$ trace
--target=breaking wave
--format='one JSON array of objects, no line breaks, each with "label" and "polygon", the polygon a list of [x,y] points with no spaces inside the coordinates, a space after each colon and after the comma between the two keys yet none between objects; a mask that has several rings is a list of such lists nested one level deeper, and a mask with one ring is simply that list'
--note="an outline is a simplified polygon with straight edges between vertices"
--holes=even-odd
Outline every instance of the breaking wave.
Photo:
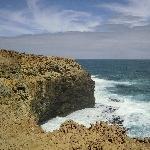
[{"label": "breaking wave", "polygon": [[98,76],[92,76],[92,78],[95,82],[95,94],[94,92],[96,103],[94,108],[88,108],[76,111],[72,113],[65,117],[57,117],[50,120],[41,126],[46,132],[51,131],[58,129],[63,122],[67,120],[73,120],[78,123],[82,124],[88,127],[89,127],[91,123],[95,123],[97,121],[107,121],[111,123],[117,123],[129,130],[127,132],[130,137],[150,137],[150,101],[146,101],[138,100],[138,96],[140,100],[141,98],[141,94],[135,96],[133,95],[123,95],[118,93],[120,92],[116,92],[118,89],[118,85],[119,87],[120,88],[126,86],[132,86],[136,84],[136,82],[126,81],[118,81],[102,79],[98,78]]}]

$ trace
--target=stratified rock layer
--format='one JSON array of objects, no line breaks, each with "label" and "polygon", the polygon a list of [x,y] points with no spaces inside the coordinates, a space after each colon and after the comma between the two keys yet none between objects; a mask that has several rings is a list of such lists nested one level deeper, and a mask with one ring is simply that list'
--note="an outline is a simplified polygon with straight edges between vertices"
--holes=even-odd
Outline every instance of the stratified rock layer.
[{"label": "stratified rock layer", "polygon": [[82,69],[80,65],[73,60],[72,59],[68,59],[56,57],[48,57],[22,54],[12,51],[0,50],[0,80],[2,103],[7,103],[5,99],[9,98],[9,104],[11,99],[13,103],[20,105],[20,110],[24,105],[28,109],[26,112],[34,113],[38,122],[40,123],[58,115],[61,116],[65,115],[76,110],[88,107],[93,107],[95,102],[94,97],[94,83],[91,79],[89,74],[84,70]]}]

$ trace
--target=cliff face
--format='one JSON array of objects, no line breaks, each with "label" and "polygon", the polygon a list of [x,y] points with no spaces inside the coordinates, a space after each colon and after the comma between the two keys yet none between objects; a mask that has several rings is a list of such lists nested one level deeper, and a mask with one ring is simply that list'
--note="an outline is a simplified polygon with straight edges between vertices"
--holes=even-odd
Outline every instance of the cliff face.
[{"label": "cliff face", "polygon": [[1,50],[0,53],[0,77],[1,95],[2,103],[8,103],[3,99],[11,98],[12,102],[19,105],[17,106],[21,108],[24,106],[26,110],[25,113],[29,113],[35,115],[38,122],[40,123],[58,115],[61,116],[65,115],[73,111],[84,108],[89,107],[93,107],[95,102],[94,97],[94,83],[91,79],[89,74],[84,70],[82,69],[80,65],[73,60],[72,59],[68,59],[56,57],[48,57],[22,54],[15,52],[11,51]]}]

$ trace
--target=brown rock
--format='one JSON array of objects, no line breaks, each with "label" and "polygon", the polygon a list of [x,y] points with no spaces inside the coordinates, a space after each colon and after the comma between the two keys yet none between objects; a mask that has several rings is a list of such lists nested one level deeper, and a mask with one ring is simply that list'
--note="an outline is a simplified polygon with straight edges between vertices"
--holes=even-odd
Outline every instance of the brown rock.
[{"label": "brown rock", "polygon": [[[0,85],[4,87],[0,92],[7,93],[11,90],[11,98],[14,102],[19,100],[14,97],[20,97],[24,102],[22,103],[28,103],[28,108],[32,114],[34,113],[38,122],[40,123],[50,118],[57,116],[63,116],[72,112],[76,110],[81,109],[88,107],[93,107],[95,102],[94,97],[94,83],[91,79],[89,74],[84,70],[74,60],[56,57],[51,57],[31,55],[22,53],[22,54],[13,51],[9,51],[1,49],[0,54],[0,74],[1,82]],[[11,84],[6,84],[4,82],[8,82]]]}]

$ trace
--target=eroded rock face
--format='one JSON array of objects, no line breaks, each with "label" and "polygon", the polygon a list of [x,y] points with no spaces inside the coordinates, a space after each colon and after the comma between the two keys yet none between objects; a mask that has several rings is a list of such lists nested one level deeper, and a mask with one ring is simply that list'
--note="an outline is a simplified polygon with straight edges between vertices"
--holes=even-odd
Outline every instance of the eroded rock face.
[{"label": "eroded rock face", "polygon": [[0,86],[2,87],[0,91],[4,103],[8,103],[3,99],[12,98],[8,101],[16,102],[19,106],[17,107],[22,107],[23,104],[30,112],[25,113],[31,113],[35,115],[38,122],[39,123],[56,116],[63,116],[76,110],[88,107],[93,107],[95,102],[94,95],[94,81],[92,81],[90,75],[86,71],[82,69],[80,65],[71,59],[67,59],[58,57],[49,57],[32,55],[22,54],[13,51],[9,51],[1,49],[0,52]]}]

